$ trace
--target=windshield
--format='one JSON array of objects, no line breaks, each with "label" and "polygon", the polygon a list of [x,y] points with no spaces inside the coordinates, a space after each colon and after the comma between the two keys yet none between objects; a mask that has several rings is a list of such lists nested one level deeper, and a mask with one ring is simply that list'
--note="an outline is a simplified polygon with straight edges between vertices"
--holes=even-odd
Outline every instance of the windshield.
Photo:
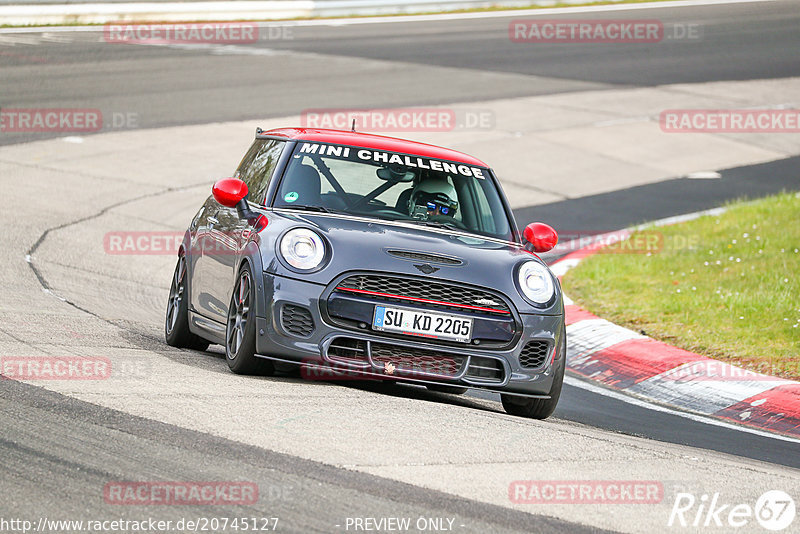
[{"label": "windshield", "polygon": [[509,241],[513,240],[511,226],[497,190],[486,168],[416,156],[355,147],[301,141],[297,144],[274,201],[275,207],[348,214],[453,229]]}]

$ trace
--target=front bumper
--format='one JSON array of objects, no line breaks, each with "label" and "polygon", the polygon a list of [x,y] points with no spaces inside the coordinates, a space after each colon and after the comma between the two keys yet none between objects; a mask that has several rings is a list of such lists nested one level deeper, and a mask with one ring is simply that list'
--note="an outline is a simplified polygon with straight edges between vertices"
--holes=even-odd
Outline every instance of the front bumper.
[{"label": "front bumper", "polygon": [[[256,317],[257,353],[259,357],[302,365],[308,378],[377,379],[484,389],[519,395],[545,397],[549,394],[558,367],[563,365],[565,356],[558,351],[563,333],[564,315],[515,314],[515,329],[513,339],[498,349],[496,343],[490,347],[420,340],[375,332],[365,323],[349,327],[331,319],[327,312],[329,289],[321,285],[294,279],[264,274],[264,289],[267,317]],[[520,355],[536,346],[540,356],[533,361],[525,355],[520,362]]]}]

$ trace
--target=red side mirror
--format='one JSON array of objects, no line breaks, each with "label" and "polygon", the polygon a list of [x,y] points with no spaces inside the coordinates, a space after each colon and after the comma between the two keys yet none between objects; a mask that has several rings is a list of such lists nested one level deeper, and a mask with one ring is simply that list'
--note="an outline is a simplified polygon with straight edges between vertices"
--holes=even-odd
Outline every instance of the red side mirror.
[{"label": "red side mirror", "polygon": [[540,253],[552,250],[558,242],[558,236],[555,230],[550,226],[546,224],[537,222],[527,225],[523,233],[524,239],[532,245],[534,251]]},{"label": "red side mirror", "polygon": [[243,181],[235,178],[227,178],[217,181],[212,188],[212,193],[217,202],[222,205],[228,207],[235,207],[248,193],[248,187]]}]

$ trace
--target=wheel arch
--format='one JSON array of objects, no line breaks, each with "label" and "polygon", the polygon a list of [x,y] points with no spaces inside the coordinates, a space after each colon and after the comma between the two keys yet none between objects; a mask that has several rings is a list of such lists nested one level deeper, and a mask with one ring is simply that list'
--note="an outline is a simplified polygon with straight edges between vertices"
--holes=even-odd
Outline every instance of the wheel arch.
[{"label": "wheel arch", "polygon": [[[190,315],[192,313],[191,300],[191,280],[192,278],[190,274],[194,268],[193,263],[186,257],[186,275],[185,288],[189,311]],[[191,250],[191,234],[189,230],[185,230],[182,241],[179,246],[176,255],[179,259],[182,254],[185,258],[187,255],[187,250]],[[190,330],[199,335],[199,332],[194,332],[191,326],[191,320],[190,323]]]},{"label": "wheel arch", "polygon": [[242,256],[237,266],[237,278],[244,265],[248,265],[252,274],[253,282],[256,292],[254,296],[256,317],[264,318],[268,316],[268,307],[263,272],[263,265],[260,248],[257,243],[253,241],[249,241],[242,252]]}]

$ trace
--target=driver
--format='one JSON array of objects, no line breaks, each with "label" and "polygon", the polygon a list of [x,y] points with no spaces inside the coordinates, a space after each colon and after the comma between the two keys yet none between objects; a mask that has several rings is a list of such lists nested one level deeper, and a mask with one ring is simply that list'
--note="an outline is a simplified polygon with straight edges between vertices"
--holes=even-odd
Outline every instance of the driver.
[{"label": "driver", "polygon": [[414,218],[422,219],[434,216],[454,217],[458,207],[457,195],[454,186],[444,179],[436,178],[430,178],[420,181],[414,188],[409,199],[409,214]]}]

